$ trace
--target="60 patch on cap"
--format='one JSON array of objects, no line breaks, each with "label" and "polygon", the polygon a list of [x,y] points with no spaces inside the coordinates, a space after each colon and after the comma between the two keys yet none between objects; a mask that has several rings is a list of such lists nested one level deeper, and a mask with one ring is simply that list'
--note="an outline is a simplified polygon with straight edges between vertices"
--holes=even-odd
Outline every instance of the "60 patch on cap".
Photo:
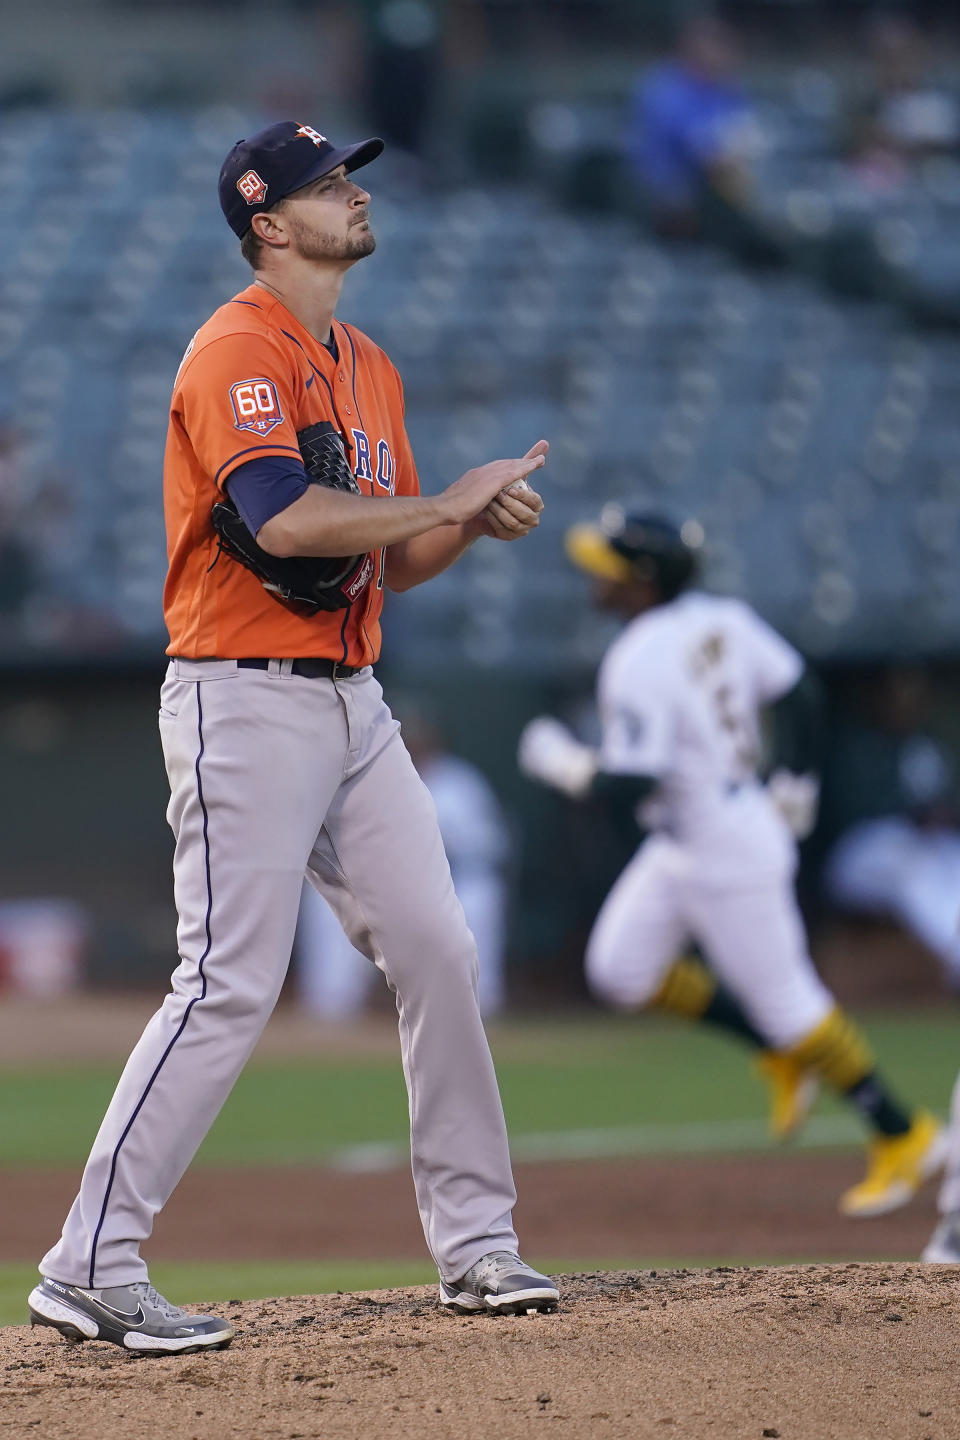
[{"label": "60 patch on cap", "polygon": [[252,168],[237,180],[237,189],[249,205],[261,204],[266,196],[268,186]]}]

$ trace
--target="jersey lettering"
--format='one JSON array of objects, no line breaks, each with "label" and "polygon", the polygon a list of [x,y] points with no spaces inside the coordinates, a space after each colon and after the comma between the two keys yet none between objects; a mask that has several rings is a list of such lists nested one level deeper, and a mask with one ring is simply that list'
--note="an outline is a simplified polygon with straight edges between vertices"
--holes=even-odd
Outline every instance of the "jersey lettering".
[{"label": "jersey lettering", "polygon": [[356,454],[354,473],[357,478],[369,480],[373,479],[370,444],[367,434],[363,429],[353,428],[351,432],[353,437]]},{"label": "jersey lettering", "polygon": [[717,631],[709,634],[695,646],[691,654],[690,661],[691,669],[694,676],[699,679],[712,667],[720,664],[725,657],[727,650],[727,640],[722,632]]},{"label": "jersey lettering", "polygon": [[261,377],[235,383],[229,390],[237,430],[251,430],[262,436],[269,434],[274,428],[285,421],[274,381]]},{"label": "jersey lettering", "polygon": [[395,488],[396,464],[385,440],[381,439],[377,446],[377,466],[376,479],[378,484],[392,494]]},{"label": "jersey lettering", "polygon": [[739,708],[733,686],[723,683],[716,688],[711,697],[715,719],[721,730],[728,736],[732,752],[732,760],[735,768],[733,778],[738,780],[746,778],[755,773],[760,758],[754,738],[754,722],[749,714]]},{"label": "jersey lettering", "polygon": [[689,655],[690,672],[695,683],[705,686],[710,698],[710,712],[721,737],[725,736],[732,781],[741,781],[754,773],[759,759],[755,734],[755,720],[746,705],[745,698],[731,681],[728,663],[731,649],[729,637],[720,629],[712,629],[698,639]]}]

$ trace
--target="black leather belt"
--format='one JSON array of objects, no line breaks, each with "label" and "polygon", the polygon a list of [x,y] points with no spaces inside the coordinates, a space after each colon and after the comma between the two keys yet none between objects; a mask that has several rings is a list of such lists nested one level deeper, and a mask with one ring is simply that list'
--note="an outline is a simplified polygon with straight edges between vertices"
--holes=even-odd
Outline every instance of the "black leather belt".
[{"label": "black leather belt", "polygon": [[[345,678],[358,674],[364,667],[351,665],[325,658],[302,658],[291,660],[291,673],[304,678]],[[237,661],[237,667],[267,671],[272,661],[266,658],[242,658]]]}]

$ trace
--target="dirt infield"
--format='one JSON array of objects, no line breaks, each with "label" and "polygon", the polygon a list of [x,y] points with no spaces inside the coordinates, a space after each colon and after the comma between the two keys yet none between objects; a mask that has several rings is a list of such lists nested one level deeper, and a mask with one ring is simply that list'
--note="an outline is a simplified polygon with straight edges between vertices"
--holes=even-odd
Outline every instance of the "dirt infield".
[{"label": "dirt infield", "polygon": [[960,1434],[960,1277],[945,1267],[847,1265],[773,1270],[647,1271],[563,1277],[560,1313],[520,1319],[451,1317],[438,1311],[430,1288],[227,1304],[238,1333],[231,1350],[204,1356],[141,1359],[101,1343],[70,1344],[48,1331],[11,1328],[0,1331],[0,1433],[54,1440],[99,1440],[104,1434],[171,1435],[181,1440],[366,1439],[373,1437],[525,1437],[542,1433],[565,1440],[589,1437],[713,1440],[952,1440]]},{"label": "dirt infield", "polygon": [[[859,1154],[769,1153],[759,1155],[657,1158],[599,1162],[538,1163],[515,1166],[519,1201],[515,1217],[525,1250],[534,1256],[635,1263],[857,1259],[913,1259],[918,1255],[934,1221],[934,1186],[905,1209],[872,1221],[852,1221],[837,1214],[836,1198],[859,1175],[864,1161]],[[146,1252],[148,1260],[427,1260],[409,1173],[402,1169],[378,1175],[341,1174],[313,1167],[288,1166],[266,1169],[194,1169],[186,1175],[160,1218]],[[0,1230],[0,1262],[30,1260],[44,1253],[58,1232],[78,1184],[78,1173],[22,1171],[4,1174],[4,1223]]]}]

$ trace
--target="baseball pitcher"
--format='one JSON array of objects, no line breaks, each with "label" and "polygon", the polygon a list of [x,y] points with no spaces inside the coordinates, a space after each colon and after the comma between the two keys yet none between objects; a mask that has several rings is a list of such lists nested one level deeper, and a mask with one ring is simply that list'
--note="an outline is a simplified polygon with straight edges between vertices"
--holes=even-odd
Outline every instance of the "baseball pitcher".
[{"label": "baseball pitcher", "polygon": [[233,1328],[221,1318],[186,1314],[151,1287],[139,1248],[224,1102],[273,1009],[289,962],[304,874],[330,903],[355,946],[383,971],[396,996],[403,1067],[409,1093],[414,1183],[426,1240],[440,1272],[440,1303],[458,1312],[552,1310],[559,1296],[551,1281],[520,1262],[511,1215],[515,1195],[498,1087],[477,1006],[477,952],[452,886],[432,802],[411,761],[370,667],[379,655],[382,591],[408,589],[443,570],[481,536],[513,541],[535,528],[542,503],[525,478],[543,465],[548,445],[470,470],[437,496],[422,498],[405,430],[402,385],[393,365],[368,337],[333,317],[346,271],[374,250],[369,195],[353,177],[384,148],[377,138],[340,148],[311,126],[285,120],[232,147],[219,176],[220,204],[254,272],[253,283],[214,313],[189,344],[173,390],[164,477],[169,566],[164,599],[171,662],[161,691],[159,723],[169,782],[180,961],[169,993],[132,1054],[96,1139],[61,1238],[41,1261],[42,1280],[28,1298],[32,1322],[53,1326],[69,1337],[108,1339],[133,1351],[182,1352],[228,1345]]}]

